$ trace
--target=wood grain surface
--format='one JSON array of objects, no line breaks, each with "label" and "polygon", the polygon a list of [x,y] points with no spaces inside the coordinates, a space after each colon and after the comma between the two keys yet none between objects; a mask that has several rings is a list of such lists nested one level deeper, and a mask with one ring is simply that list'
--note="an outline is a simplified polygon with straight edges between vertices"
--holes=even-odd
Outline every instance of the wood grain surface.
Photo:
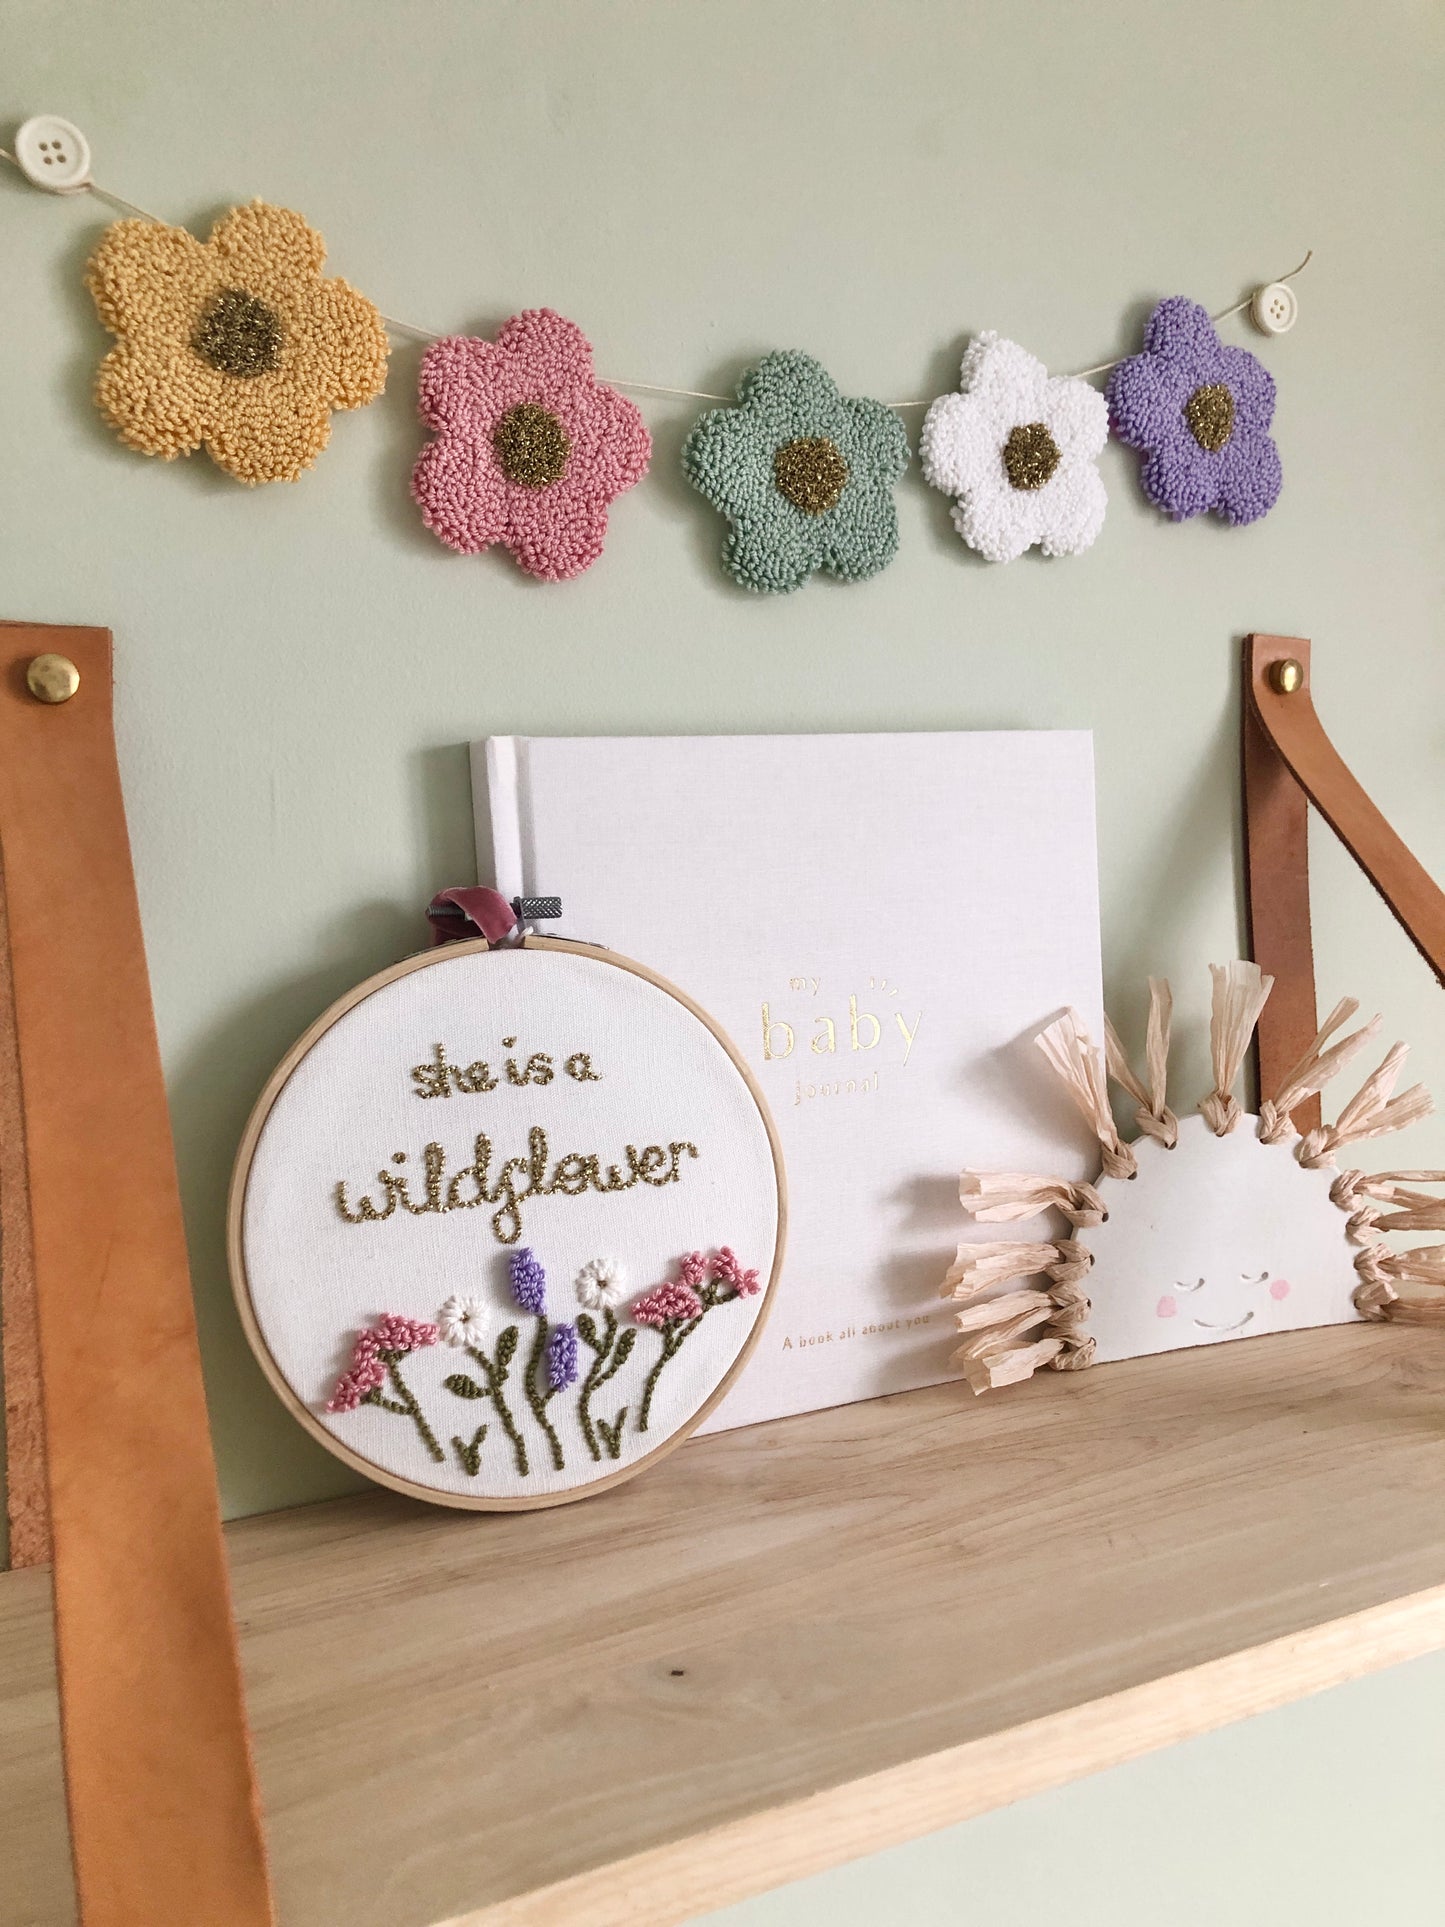
[{"label": "wood grain surface", "polygon": [[[1445,1333],[1355,1326],[1196,1350],[1035,1381],[981,1401],[949,1385],[689,1442],[649,1476],[581,1505],[537,1514],[463,1515],[381,1493],[233,1524],[227,1535],[282,1920],[286,1927],[669,1923],[1445,1643]],[[42,1574],[0,1576],[0,1866],[22,1869],[10,1919],[41,1927],[69,1920]]]}]

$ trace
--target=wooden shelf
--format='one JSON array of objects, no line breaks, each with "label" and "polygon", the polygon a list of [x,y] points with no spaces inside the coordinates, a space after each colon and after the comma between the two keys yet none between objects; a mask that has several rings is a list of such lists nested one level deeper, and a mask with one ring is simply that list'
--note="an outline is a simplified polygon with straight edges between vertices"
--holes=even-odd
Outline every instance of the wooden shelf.
[{"label": "wooden shelf", "polygon": [[[1445,1334],[1371,1327],[1309,1333],[1040,1379],[980,1402],[950,1386],[696,1441],[644,1478],[586,1504],[536,1514],[468,1517],[379,1493],[238,1522],[227,1533],[283,1927],[670,1923],[1445,1643]],[[0,1918],[38,1927],[71,1920],[44,1573],[0,1575]]]}]

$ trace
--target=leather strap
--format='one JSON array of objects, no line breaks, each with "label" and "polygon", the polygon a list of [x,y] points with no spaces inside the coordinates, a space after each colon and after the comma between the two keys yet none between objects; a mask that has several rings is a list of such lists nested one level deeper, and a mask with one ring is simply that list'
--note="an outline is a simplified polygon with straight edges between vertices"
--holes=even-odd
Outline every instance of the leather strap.
[{"label": "leather strap", "polygon": [[[1304,639],[1252,633],[1245,642],[1244,769],[1247,899],[1253,959],[1277,978],[1275,989],[1261,1016],[1257,1034],[1262,1089],[1276,1085],[1300,1055],[1316,1028],[1313,962],[1309,933],[1307,802],[1312,802],[1353,856],[1439,980],[1445,985],[1445,896],[1378,810],[1330,742],[1315,710],[1309,686],[1310,644]],[[1275,686],[1274,665],[1291,658],[1302,666],[1301,686],[1288,693]],[[1302,1129],[1318,1123],[1318,1099],[1307,1126],[1302,1105],[1295,1118]]]},{"label": "leather strap", "polygon": [[3,868],[0,860],[0,1354],[3,1358],[5,1406],[5,1472],[10,1565],[15,1569],[49,1564],[52,1556],[44,1445],[44,1426],[34,1264],[26,1172],[25,1122],[21,1093]]},{"label": "leather strap", "polygon": [[[205,1921],[207,1927],[260,1927],[274,1920],[247,1733],[176,1177],[112,732],[110,636],[106,630],[0,624],[0,847],[9,931],[11,1048],[0,1051],[1,1116],[23,1115],[23,1197],[15,1192],[15,1156],[6,1158],[6,1322],[16,1278],[9,1232],[19,1211],[29,1222],[51,1529],[62,1732],[77,1898],[84,1927]],[[54,707],[35,700],[25,685],[27,663],[52,650],[80,668],[79,693]],[[84,904],[83,928],[64,912]]]},{"label": "leather strap", "polygon": [[[1243,781],[1246,919],[1251,958],[1276,981],[1257,1025],[1255,1044],[1258,1088],[1261,1098],[1280,1088],[1315,1036],[1318,1027],[1307,848],[1308,799],[1276,751],[1247,692],[1243,707]],[[1256,645],[1269,645],[1260,651],[1266,676],[1273,661],[1294,656],[1308,669],[1310,644],[1302,639],[1252,636],[1246,641],[1246,687],[1251,683]],[[1295,1106],[1294,1121],[1300,1133],[1320,1126],[1322,1102],[1317,1094]]]}]

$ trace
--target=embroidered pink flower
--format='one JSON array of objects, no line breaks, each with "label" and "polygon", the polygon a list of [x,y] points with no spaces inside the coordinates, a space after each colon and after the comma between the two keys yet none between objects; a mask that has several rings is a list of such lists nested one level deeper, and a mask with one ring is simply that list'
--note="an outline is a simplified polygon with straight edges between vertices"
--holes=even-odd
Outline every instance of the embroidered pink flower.
[{"label": "embroidered pink flower", "polygon": [[[410,1418],[431,1459],[441,1464],[445,1455],[413,1394],[398,1371],[399,1361],[410,1353],[439,1343],[440,1331],[435,1323],[413,1321],[396,1314],[386,1314],[356,1335],[350,1367],[339,1380],[325,1409],[334,1413],[352,1412],[364,1404]],[[389,1385],[392,1395],[388,1397],[382,1387]]]},{"label": "embroidered pink flower", "polygon": [[730,1247],[720,1247],[715,1254],[712,1263],[712,1275],[714,1280],[728,1284],[738,1297],[750,1297],[757,1294],[761,1289],[758,1271],[754,1269],[744,1269]]},{"label": "embroidered pink flower", "polygon": [[453,335],[435,343],[423,357],[419,386],[419,412],[437,437],[422,450],[413,472],[413,493],[427,525],[448,545],[469,554],[501,542],[526,571],[550,581],[581,574],[603,551],[610,502],[641,479],[648,467],[652,442],[637,408],[593,374],[591,345],[575,324],[547,308],[512,316],[493,341]]},{"label": "embroidered pink flower", "polygon": [[380,1387],[384,1381],[384,1369],[375,1357],[362,1358],[341,1377],[325,1409],[329,1412],[347,1412],[356,1410],[366,1395]]},{"label": "embroidered pink flower", "polygon": [[632,1317],[636,1323],[658,1327],[702,1316],[704,1306],[696,1291],[686,1282],[668,1281],[654,1287],[635,1302],[632,1308]]},{"label": "embroidered pink flower", "polygon": [[757,1270],[744,1270],[730,1247],[716,1249],[710,1260],[700,1251],[689,1252],[678,1261],[678,1277],[655,1286],[632,1305],[632,1316],[636,1323],[657,1328],[661,1342],[661,1349],[646,1379],[638,1411],[638,1430],[648,1431],[654,1394],[663,1370],[707,1314],[719,1306],[756,1295],[761,1289]]},{"label": "embroidered pink flower", "polygon": [[396,1314],[386,1314],[371,1328],[363,1330],[357,1337],[354,1352],[354,1364],[390,1351],[402,1355],[439,1343],[439,1327],[434,1323],[413,1321]]}]

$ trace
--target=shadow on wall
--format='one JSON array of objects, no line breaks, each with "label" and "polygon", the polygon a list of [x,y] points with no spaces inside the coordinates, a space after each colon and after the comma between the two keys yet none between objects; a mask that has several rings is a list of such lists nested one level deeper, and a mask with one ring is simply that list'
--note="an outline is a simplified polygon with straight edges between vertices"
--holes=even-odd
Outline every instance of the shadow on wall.
[{"label": "shadow on wall", "polygon": [[[1199,905],[1210,902],[1217,878],[1233,878],[1237,924],[1234,955],[1245,955],[1243,882],[1236,856],[1241,834],[1241,786],[1237,683],[1231,679],[1226,700],[1191,769],[1177,768],[1178,791],[1169,800],[1140,798],[1155,814],[1156,832],[1136,856],[1127,900],[1115,906],[1115,954],[1148,960],[1143,974],[1166,974],[1166,959],[1195,952],[1201,974],[1208,961],[1225,962],[1228,958],[1199,956],[1194,934]],[[1176,984],[1174,1065],[1179,1076],[1198,1082],[1207,1064],[1207,1002]],[[1105,1005],[1127,1046],[1141,1057],[1147,1008],[1146,988],[1133,969],[1125,980],[1105,968]]]}]

